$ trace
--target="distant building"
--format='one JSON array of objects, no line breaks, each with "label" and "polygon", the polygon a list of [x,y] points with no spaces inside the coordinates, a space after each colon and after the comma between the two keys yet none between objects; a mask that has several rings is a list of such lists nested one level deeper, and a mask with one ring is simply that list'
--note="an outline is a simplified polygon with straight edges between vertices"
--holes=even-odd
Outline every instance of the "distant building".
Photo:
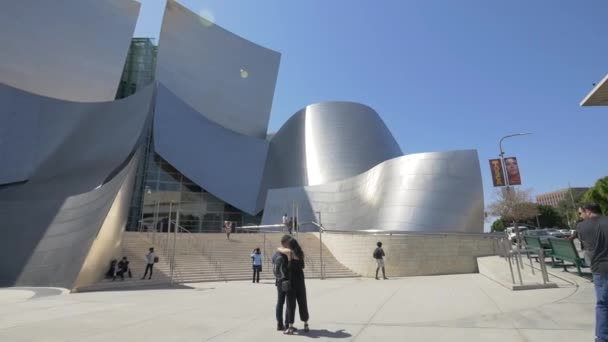
[{"label": "distant building", "polygon": [[559,204],[562,200],[567,199],[569,195],[569,191],[571,191],[573,197],[579,194],[586,192],[589,188],[585,187],[578,187],[574,188],[567,188],[547,193],[536,195],[536,203],[543,205],[548,205],[557,208]]}]

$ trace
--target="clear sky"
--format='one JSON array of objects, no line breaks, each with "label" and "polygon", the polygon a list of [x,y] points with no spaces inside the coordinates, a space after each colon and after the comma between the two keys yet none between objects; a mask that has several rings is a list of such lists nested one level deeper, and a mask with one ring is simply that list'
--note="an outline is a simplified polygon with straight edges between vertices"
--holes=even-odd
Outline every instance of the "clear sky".
[{"label": "clear sky", "polygon": [[[608,107],[579,108],[579,102],[608,71],[608,19],[608,1],[534,0],[491,1],[485,0],[302,0],[180,0],[182,4],[196,12],[212,16],[217,24],[249,40],[282,53],[281,63],[270,123],[270,131],[275,131],[295,112],[308,104],[330,100],[344,100],[364,103],[375,109],[385,121],[405,153],[470,149],[479,150],[487,204],[493,199],[493,191],[487,160],[498,156],[498,141],[501,136],[518,132],[533,132],[533,135],[506,140],[504,146],[507,156],[518,157],[524,187],[539,193],[572,186],[590,186],[600,177],[608,175]],[[142,6],[135,36],[158,37],[165,0],[141,0]]]}]

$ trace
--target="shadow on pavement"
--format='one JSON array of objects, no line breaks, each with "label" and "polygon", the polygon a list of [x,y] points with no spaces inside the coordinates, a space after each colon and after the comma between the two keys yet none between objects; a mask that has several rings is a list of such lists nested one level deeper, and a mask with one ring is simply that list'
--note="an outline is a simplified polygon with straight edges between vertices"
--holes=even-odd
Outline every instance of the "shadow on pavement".
[{"label": "shadow on pavement", "polygon": [[323,337],[328,338],[348,338],[352,336],[351,334],[344,331],[344,329],[338,330],[334,332],[330,331],[326,329],[311,329],[309,332],[305,333],[302,331],[298,331],[298,335],[301,336],[312,338],[319,338]]}]

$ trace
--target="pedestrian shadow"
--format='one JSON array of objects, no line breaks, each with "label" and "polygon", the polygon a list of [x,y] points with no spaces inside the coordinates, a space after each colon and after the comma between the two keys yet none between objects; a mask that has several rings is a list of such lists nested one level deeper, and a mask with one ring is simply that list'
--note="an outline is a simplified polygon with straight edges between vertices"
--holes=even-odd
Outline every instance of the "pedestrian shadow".
[{"label": "pedestrian shadow", "polygon": [[344,329],[338,330],[334,332],[330,331],[326,329],[312,329],[308,332],[303,332],[298,331],[298,335],[301,336],[312,338],[319,338],[323,337],[328,338],[333,338],[337,339],[342,338],[348,338],[353,336],[349,333],[344,331]]}]

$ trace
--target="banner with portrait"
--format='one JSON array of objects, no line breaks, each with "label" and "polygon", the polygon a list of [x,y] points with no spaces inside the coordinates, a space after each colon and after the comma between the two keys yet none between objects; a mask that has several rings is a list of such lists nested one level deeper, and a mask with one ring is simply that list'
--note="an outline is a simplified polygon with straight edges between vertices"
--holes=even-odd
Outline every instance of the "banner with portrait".
[{"label": "banner with portrait", "polygon": [[494,187],[501,187],[506,185],[505,180],[504,174],[502,166],[501,159],[490,159],[489,162],[491,171],[492,179]]},{"label": "banner with portrait", "polygon": [[510,185],[521,185],[521,178],[517,160],[516,157],[509,157],[504,159],[505,163],[505,167],[508,179],[509,186]]}]

